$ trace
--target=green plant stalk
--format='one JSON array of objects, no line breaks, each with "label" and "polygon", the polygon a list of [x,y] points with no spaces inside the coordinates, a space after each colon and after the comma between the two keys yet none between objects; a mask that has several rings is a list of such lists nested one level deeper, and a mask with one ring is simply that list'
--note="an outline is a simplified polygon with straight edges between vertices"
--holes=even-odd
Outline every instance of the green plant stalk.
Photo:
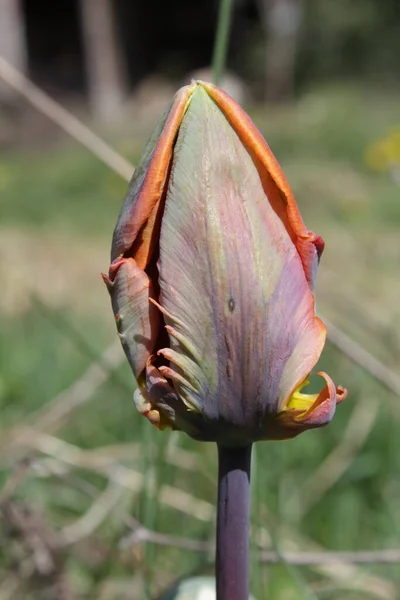
[{"label": "green plant stalk", "polygon": [[232,13],[234,0],[220,0],[217,23],[217,27],[214,45],[212,61],[213,83],[219,85],[222,77],[226,62]]},{"label": "green plant stalk", "polygon": [[216,568],[216,580],[217,600],[248,600],[249,596],[249,528],[251,445],[243,447],[233,448],[218,446],[219,469],[218,474],[217,527]]}]

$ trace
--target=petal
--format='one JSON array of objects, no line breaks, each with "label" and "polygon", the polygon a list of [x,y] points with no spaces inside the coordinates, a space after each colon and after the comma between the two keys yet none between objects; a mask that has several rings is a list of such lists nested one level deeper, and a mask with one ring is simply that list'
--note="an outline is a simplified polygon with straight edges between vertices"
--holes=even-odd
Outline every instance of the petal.
[{"label": "petal", "polygon": [[181,121],[191,94],[197,84],[193,84],[182,88],[177,92],[171,105],[157,126],[135,171],[114,231],[111,254],[111,261],[130,251],[129,255],[135,258],[138,266],[144,269],[148,263],[159,235],[159,224],[162,213],[162,201],[165,184],[167,180],[172,156],[172,150]]},{"label": "petal", "polygon": [[157,339],[160,323],[160,317],[159,312],[150,299],[154,296],[151,281],[145,272],[138,267],[134,259],[130,258],[124,258],[116,261],[110,266],[109,277],[102,275],[109,290],[118,331],[125,352],[136,378],[138,378],[140,374],[145,368],[147,360],[152,353]]},{"label": "petal", "polygon": [[133,398],[136,408],[141,415],[147,418],[150,423],[158,429],[162,430],[168,427],[169,424],[163,423],[162,416],[157,408],[154,408],[154,406],[147,396],[146,390],[138,386],[134,392]]},{"label": "petal", "polygon": [[308,282],[313,290],[318,262],[324,247],[323,239],[306,228],[289,185],[279,164],[263,137],[250,118],[239,105],[224,91],[211,83],[199,82],[216,103],[236,132],[256,164],[265,192],[272,206],[283,222],[287,231],[295,244],[301,258]]},{"label": "petal", "polygon": [[[287,400],[304,381],[315,366],[319,359],[325,344],[326,336],[326,329],[321,320],[317,317],[313,316],[313,312],[307,314],[307,307],[303,297],[297,297],[298,302],[297,307],[293,306],[293,317],[296,321],[292,323],[292,328],[297,326],[299,333],[296,344],[291,347],[291,355],[282,371],[279,383],[279,392],[278,409],[281,410],[286,405]],[[304,327],[304,322],[307,322],[307,327]]]},{"label": "petal", "polygon": [[138,388],[135,393],[134,398],[136,406],[140,413],[147,417],[153,425],[160,429],[168,428],[183,430],[189,435],[198,439],[202,437],[202,431],[203,421],[202,417],[188,409],[165,378],[160,370],[156,368],[152,361],[153,357],[150,357],[147,363],[146,370],[146,384],[145,388]]},{"label": "petal", "polygon": [[303,405],[306,404],[306,394],[301,394],[302,397],[300,405],[298,399],[293,402],[289,397],[285,407],[276,418],[275,436],[277,436],[280,428],[279,439],[291,438],[308,429],[321,427],[327,425],[333,418],[337,404],[343,401],[347,395],[347,390],[340,386],[336,387],[330,377],[324,371],[317,374],[320,375],[326,380],[326,385],[318,395],[309,395],[309,407]]},{"label": "petal", "polygon": [[207,420],[255,429],[263,427],[263,418],[278,413],[281,395],[280,382],[295,349],[301,347],[301,339],[307,341],[307,348],[298,353],[300,366],[292,364],[296,380],[286,377],[288,393],[294,389],[300,373],[304,378],[315,364],[323,345],[325,329],[314,315],[314,299],[305,275],[299,254],[283,222],[266,196],[259,173],[250,154],[227,119],[202,86],[198,86],[191,98],[190,104],[181,124],[174,151],[174,159],[169,180],[160,237],[159,280],[161,290],[160,297],[165,322],[175,333],[169,332],[171,349],[182,358],[170,355],[171,367],[179,376],[196,380],[199,393],[195,394],[176,377],[173,382],[176,391],[199,408]]},{"label": "petal", "polygon": [[166,428],[170,428],[174,429],[174,415],[173,411],[166,402],[170,398],[175,395],[173,390],[159,372],[152,364],[152,357],[149,357],[147,362],[145,384],[141,383],[134,392],[134,402],[139,413],[144,416],[158,429],[162,430]]}]

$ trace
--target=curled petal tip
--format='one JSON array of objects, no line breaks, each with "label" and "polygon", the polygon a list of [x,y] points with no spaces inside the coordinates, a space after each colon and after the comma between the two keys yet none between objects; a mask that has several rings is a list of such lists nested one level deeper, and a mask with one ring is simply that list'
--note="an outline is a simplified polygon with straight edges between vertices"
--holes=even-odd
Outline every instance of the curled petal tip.
[{"label": "curled petal tip", "polygon": [[134,393],[134,402],[137,409],[139,413],[147,419],[156,429],[161,430],[165,429],[168,425],[163,419],[162,415],[159,410],[158,411],[147,397],[145,390],[138,387]]},{"label": "curled petal tip", "polygon": [[107,274],[101,273],[101,276],[110,294],[113,286],[113,284],[111,280]]},{"label": "curled petal tip", "polygon": [[321,256],[325,247],[325,243],[322,237],[314,234],[314,238],[313,242],[317,252],[318,259],[320,259]]},{"label": "curled petal tip", "polygon": [[145,367],[147,359],[154,349],[159,327],[159,314],[157,309],[149,300],[154,293],[152,283],[146,273],[140,269],[132,258],[120,258],[111,264],[108,276],[103,276],[111,297],[112,305],[120,338],[125,352],[136,377],[140,375]]},{"label": "curled petal tip", "polygon": [[295,417],[296,422],[300,423],[309,427],[319,427],[328,424],[332,419],[334,415],[337,403],[345,399],[347,391],[342,388],[337,388],[331,378],[324,372],[319,372],[318,375],[322,376],[326,382],[326,386],[324,387],[308,410],[303,414]]},{"label": "curled petal tip", "polygon": [[314,428],[322,427],[328,424],[333,418],[337,404],[343,401],[347,395],[347,390],[340,386],[336,387],[331,378],[324,371],[317,374],[321,376],[326,380],[326,385],[319,394],[315,394],[307,395],[300,392],[301,387],[308,384],[307,380],[297,389],[289,400],[285,409],[278,414],[276,421],[281,428],[281,432],[275,431],[275,439],[282,439],[294,437],[303,431]]},{"label": "curled petal tip", "polygon": [[338,404],[345,400],[348,394],[348,390],[347,389],[342,387],[343,386],[337,386],[336,389],[336,404]]}]

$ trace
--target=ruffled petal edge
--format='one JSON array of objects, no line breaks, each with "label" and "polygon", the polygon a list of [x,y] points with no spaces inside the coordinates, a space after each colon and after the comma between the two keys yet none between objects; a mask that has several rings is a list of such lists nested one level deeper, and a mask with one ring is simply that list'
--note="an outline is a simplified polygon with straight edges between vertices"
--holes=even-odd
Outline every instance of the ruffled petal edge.
[{"label": "ruffled petal edge", "polygon": [[161,121],[149,143],[144,155],[144,163],[138,166],[132,178],[126,198],[118,219],[113,236],[111,256],[111,261],[128,252],[134,257],[139,267],[144,269],[149,262],[158,234],[158,228],[161,215],[160,206],[169,172],[172,156],[172,151],[180,125],[191,95],[197,85],[193,83],[178,90],[167,113]]},{"label": "ruffled petal edge", "polygon": [[271,204],[282,219],[294,243],[301,258],[306,277],[312,290],[314,287],[318,263],[324,248],[324,242],[322,238],[306,228],[291,189],[283,172],[277,160],[260,132],[250,118],[236,101],[220,88],[210,83],[198,81],[216,103],[236,132],[254,161],[258,170],[266,192]]},{"label": "ruffled petal edge", "polygon": [[297,406],[302,403],[302,407],[296,408],[296,401],[291,402],[292,395],[299,394],[300,385],[289,398],[285,404],[285,408],[279,413],[272,424],[268,439],[286,439],[291,438],[308,429],[322,427],[328,424],[332,419],[336,409],[336,405],[343,401],[347,395],[347,390],[341,386],[336,386],[330,377],[324,371],[317,374],[321,376],[326,380],[326,385],[319,394],[314,394],[309,396],[309,407],[306,407],[306,394],[300,394],[302,402],[297,402]]}]

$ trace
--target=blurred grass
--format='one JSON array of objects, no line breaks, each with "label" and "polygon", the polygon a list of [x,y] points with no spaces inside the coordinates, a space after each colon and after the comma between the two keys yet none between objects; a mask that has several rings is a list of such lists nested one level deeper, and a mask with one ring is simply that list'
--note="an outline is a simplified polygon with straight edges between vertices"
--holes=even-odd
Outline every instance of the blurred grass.
[{"label": "blurred grass", "polygon": [[[31,457],[31,465],[13,496],[22,499],[56,532],[83,516],[121,464],[143,477],[143,487],[138,491],[126,489],[99,527],[88,537],[61,551],[62,570],[79,598],[144,598],[156,595],[171,582],[190,572],[210,571],[211,555],[148,543],[124,550],[118,544],[129,532],[129,514],[156,532],[212,541],[213,522],[200,511],[208,508],[169,492],[179,490],[213,505],[215,497],[216,451],[212,445],[197,444],[180,434],[159,433],[137,416],[128,389],[133,387],[129,367],[123,362],[114,379],[101,386],[90,401],[71,414],[67,424],[49,433],[89,453],[95,464],[96,450],[106,446],[127,448],[123,456],[100,474],[97,468],[68,467],[61,458],[32,448],[28,436],[17,444],[9,438],[15,428],[29,425],[30,413],[50,401],[84,372],[93,360],[73,332],[67,335],[63,323],[69,322],[96,356],[115,338],[109,302],[98,273],[107,268],[110,237],[127,185],[82,149],[67,147],[50,151],[3,156],[0,165],[1,214],[0,271],[4,289],[0,303],[0,334],[1,482],[5,482],[23,454]],[[319,273],[318,309],[396,370],[400,354],[399,259],[398,229],[400,224],[399,190],[386,174],[370,172],[365,162],[366,147],[398,123],[398,98],[352,87],[314,90],[289,107],[253,107],[252,114],[284,168],[308,226],[324,236],[327,246]],[[351,391],[329,428],[307,433],[288,443],[257,445],[252,516],[255,540],[267,548],[277,539],[280,549],[320,548],[349,550],[399,547],[399,476],[400,460],[396,442],[400,433],[398,401],[369,376],[328,344],[319,366]],[[358,598],[396,598],[400,580],[398,566],[357,567],[346,577],[338,566],[332,575],[317,569],[258,565],[253,559],[253,593],[258,599],[277,598],[284,600],[316,598],[352,600]],[[352,413],[359,403],[379,403],[377,416],[362,448],[350,450],[348,469],[306,512],[302,511],[306,485],[325,458],[340,444]],[[7,571],[17,571],[15,548],[7,544],[0,547],[0,599]],[[48,581],[34,582],[18,590],[12,598],[49,598]],[[141,143],[132,131],[118,146],[134,164]],[[17,531],[3,527],[8,539],[18,539]],[[191,466],[175,466],[181,455]],[[48,308],[39,311],[35,296]],[[175,508],[182,501],[184,509]]]}]

